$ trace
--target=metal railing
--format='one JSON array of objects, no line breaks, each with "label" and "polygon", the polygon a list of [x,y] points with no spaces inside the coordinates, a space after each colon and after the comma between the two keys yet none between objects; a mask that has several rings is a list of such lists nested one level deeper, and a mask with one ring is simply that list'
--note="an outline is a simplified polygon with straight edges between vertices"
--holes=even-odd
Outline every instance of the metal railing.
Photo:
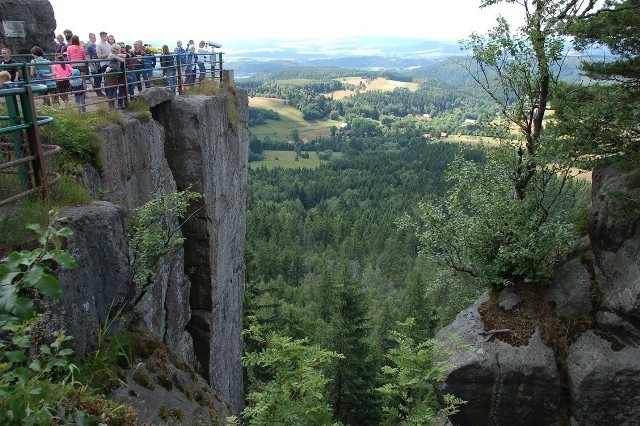
[{"label": "metal railing", "polygon": [[[226,75],[223,68],[223,52],[215,52],[207,54],[198,54],[198,62],[189,64],[183,62],[180,54],[171,53],[166,55],[159,54],[126,58],[124,69],[112,72],[106,72],[105,59],[53,61],[46,63],[30,63],[31,55],[14,55],[14,59],[26,61],[13,65],[1,65],[0,69],[13,67],[22,69],[20,73],[24,82],[48,85],[48,89],[39,96],[45,104],[58,103],[61,98],[66,101],[65,108],[76,108],[84,112],[88,104],[87,100],[92,93],[99,94],[100,99],[92,99],[91,105],[108,103],[111,108],[126,108],[134,95],[136,87],[140,91],[153,86],[164,86],[179,94],[184,94],[188,88],[206,81],[214,81],[222,85]],[[56,64],[68,64],[73,68],[81,69],[82,88],[68,87],[70,80],[76,76],[57,78],[53,75],[45,77],[33,75],[36,69],[48,66],[52,68]],[[53,54],[44,54],[45,59],[52,58]],[[170,64],[163,67],[165,60]],[[68,101],[70,97],[74,99],[73,103]]]},{"label": "metal railing", "polygon": [[[44,157],[60,152],[60,147],[53,145],[41,145],[39,126],[51,123],[54,119],[49,116],[37,117],[33,94],[46,91],[46,86],[42,85],[22,84],[13,84],[9,83],[0,88],[0,95],[5,99],[8,115],[0,117],[1,121],[8,122],[8,126],[0,127],[0,136],[9,135],[12,141],[11,143],[0,143],[0,149],[10,153],[13,147],[13,160],[0,164],[0,174],[18,174],[21,190],[18,194],[0,200],[0,207],[32,194],[40,192],[49,200],[49,187],[60,180],[60,174],[45,171]],[[13,168],[18,170],[9,170]]]}]

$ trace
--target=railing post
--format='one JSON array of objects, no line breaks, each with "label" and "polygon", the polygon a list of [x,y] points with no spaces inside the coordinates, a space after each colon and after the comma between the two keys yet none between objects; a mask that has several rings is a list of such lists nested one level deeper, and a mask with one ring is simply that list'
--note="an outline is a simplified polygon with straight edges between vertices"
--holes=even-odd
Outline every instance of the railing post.
[{"label": "railing post", "polygon": [[46,173],[44,171],[44,157],[41,143],[40,142],[40,135],[32,87],[26,84],[25,93],[20,95],[24,117],[26,122],[31,124],[27,130],[27,138],[29,145],[30,153],[36,157],[32,162],[32,166],[36,187],[41,187],[44,192],[45,200],[49,202],[49,193]]},{"label": "railing post", "polygon": [[182,68],[181,63],[180,54],[176,54],[177,71],[177,78],[178,94],[181,95],[183,94],[182,79]]},{"label": "railing post", "polygon": [[[16,95],[5,96],[8,115],[9,117],[9,124],[13,126],[21,124],[17,99]],[[11,134],[13,144],[15,158],[19,159],[23,157],[23,140],[21,132],[15,132]],[[20,164],[18,167],[18,171],[21,187],[23,190],[27,190],[31,188],[31,183],[28,177],[27,171],[24,164]]]}]

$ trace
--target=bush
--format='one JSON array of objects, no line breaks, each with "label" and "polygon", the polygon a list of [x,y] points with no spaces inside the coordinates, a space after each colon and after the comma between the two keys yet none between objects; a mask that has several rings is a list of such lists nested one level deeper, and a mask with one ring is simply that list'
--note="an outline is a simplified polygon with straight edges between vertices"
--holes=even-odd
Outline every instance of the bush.
[{"label": "bush", "polygon": [[533,179],[525,198],[515,201],[508,151],[492,150],[486,163],[482,165],[459,158],[450,165],[447,179],[454,184],[443,201],[422,204],[420,223],[417,227],[418,236],[424,251],[433,259],[457,271],[471,274],[480,285],[508,285],[532,281],[543,283],[548,281],[555,265],[568,251],[575,237],[574,230],[575,210],[580,198],[588,196],[580,185],[571,185],[551,168],[540,167]]}]

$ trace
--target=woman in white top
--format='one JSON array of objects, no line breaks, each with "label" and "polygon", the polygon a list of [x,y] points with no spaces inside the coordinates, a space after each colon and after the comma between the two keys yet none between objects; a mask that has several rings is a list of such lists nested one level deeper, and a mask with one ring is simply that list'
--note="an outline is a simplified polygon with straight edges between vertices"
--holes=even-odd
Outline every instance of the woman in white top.
[{"label": "woman in white top", "polygon": [[204,63],[211,53],[206,49],[205,45],[206,45],[204,40],[199,41],[199,48],[197,49],[198,61],[197,63],[199,71],[199,82],[202,82],[204,80],[206,72],[206,68]]}]

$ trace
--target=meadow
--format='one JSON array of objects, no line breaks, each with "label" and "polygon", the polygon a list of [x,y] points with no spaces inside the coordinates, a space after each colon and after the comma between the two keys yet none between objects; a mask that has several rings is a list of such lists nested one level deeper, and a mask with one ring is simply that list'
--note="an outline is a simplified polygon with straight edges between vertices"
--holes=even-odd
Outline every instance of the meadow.
[{"label": "meadow", "polygon": [[[340,127],[341,121],[337,120],[305,121],[300,111],[293,107],[286,104],[284,99],[256,97],[249,97],[249,107],[269,109],[276,111],[282,119],[271,121],[267,124],[251,127],[251,134],[262,139],[266,137],[277,140],[286,140],[290,139],[292,129],[297,129],[300,137],[310,141],[318,137],[331,135],[331,126]],[[341,79],[344,83],[358,86],[362,82],[366,87],[359,92],[364,92],[372,90],[391,91],[398,87],[404,87],[414,90],[418,90],[418,83],[402,82],[381,78],[377,78],[371,82],[361,77],[355,76]],[[355,94],[355,91],[341,90],[326,95],[336,99],[340,99]]]},{"label": "meadow", "polygon": [[[315,152],[310,152],[308,159],[300,157],[296,161],[296,153],[293,151],[279,151],[265,150],[263,153],[265,159],[260,161],[251,162],[249,167],[254,168],[265,167],[268,169],[272,169],[278,167],[285,169],[304,168],[315,168],[329,161],[320,160]],[[343,153],[333,153],[331,158],[340,158]]]},{"label": "meadow", "polygon": [[249,97],[249,107],[269,109],[277,112],[280,116],[280,120],[270,120],[267,124],[251,127],[251,134],[262,139],[266,137],[276,140],[290,140],[292,129],[297,129],[299,134],[300,138],[305,138],[311,141],[317,137],[330,136],[330,130],[331,126],[339,127],[341,122],[336,120],[306,121],[304,120],[300,111],[293,107],[285,104],[286,100],[271,98]]}]

